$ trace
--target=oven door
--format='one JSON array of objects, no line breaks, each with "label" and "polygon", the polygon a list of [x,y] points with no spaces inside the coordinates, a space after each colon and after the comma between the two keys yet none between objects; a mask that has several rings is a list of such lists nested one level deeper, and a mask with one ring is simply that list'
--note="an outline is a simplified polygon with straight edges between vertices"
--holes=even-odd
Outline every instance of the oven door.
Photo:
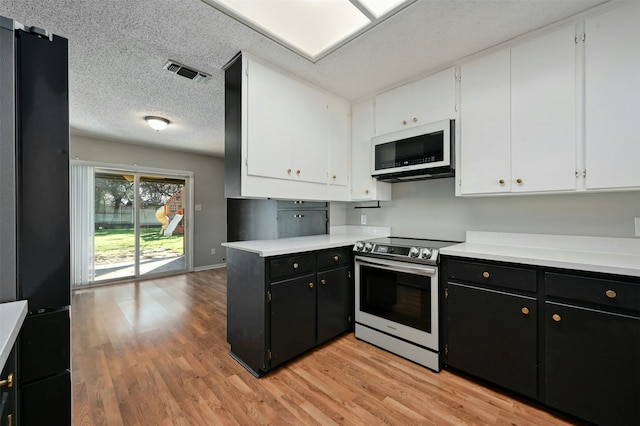
[{"label": "oven door", "polygon": [[438,333],[438,268],[430,266],[371,257],[355,256],[355,322],[430,349],[437,352],[439,348]]}]

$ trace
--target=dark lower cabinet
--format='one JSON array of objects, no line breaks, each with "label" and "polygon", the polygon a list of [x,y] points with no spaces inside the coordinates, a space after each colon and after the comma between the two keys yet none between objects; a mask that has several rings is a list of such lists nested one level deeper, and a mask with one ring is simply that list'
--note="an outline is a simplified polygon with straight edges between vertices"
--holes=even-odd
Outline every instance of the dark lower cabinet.
[{"label": "dark lower cabinet", "polygon": [[544,387],[546,391],[545,404],[597,424],[606,425],[640,425],[640,318],[557,303],[547,302],[545,306],[545,364]]},{"label": "dark lower cabinet", "polygon": [[351,247],[306,252],[264,258],[254,253],[228,248],[227,253],[227,339],[231,346],[230,354],[255,376],[259,377],[299,355],[352,329],[353,292],[354,288],[351,276]]},{"label": "dark lower cabinet", "polygon": [[16,346],[15,344],[7,360],[3,369],[0,374],[0,383],[5,383],[0,386],[0,426],[12,426],[18,424],[17,409],[17,379]]},{"label": "dark lower cabinet", "polygon": [[21,424],[25,425],[44,426],[66,426],[71,425],[71,403],[69,397],[71,393],[71,380],[70,373],[66,372],[28,385],[22,386],[20,390],[21,420]]},{"label": "dark lower cabinet", "polygon": [[537,393],[537,318],[536,298],[511,294],[503,292],[449,283],[447,287],[447,318],[446,323],[448,339],[446,349],[446,364],[524,395],[535,398]]},{"label": "dark lower cabinet", "polygon": [[312,274],[274,283],[270,285],[271,291],[270,315],[271,323],[271,367],[277,366],[299,354],[304,352],[314,347],[316,342],[316,283],[316,274]]},{"label": "dark lower cabinet", "polygon": [[442,267],[446,281],[445,325],[444,330],[446,365],[497,384],[567,414],[598,425],[640,425],[640,278],[477,260],[443,257]]},{"label": "dark lower cabinet", "polygon": [[317,301],[317,340],[318,344],[328,341],[350,329],[351,325],[351,313],[353,297],[352,295],[353,287],[351,284],[351,267],[347,265],[338,268],[320,272],[317,275],[318,280]]}]

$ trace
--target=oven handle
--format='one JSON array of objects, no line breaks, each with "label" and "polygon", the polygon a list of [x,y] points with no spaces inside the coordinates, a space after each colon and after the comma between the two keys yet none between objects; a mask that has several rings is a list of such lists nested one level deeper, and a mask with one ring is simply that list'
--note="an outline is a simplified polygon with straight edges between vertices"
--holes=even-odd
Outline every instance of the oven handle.
[{"label": "oven handle", "polygon": [[399,265],[396,263],[389,263],[384,261],[380,261],[359,258],[355,260],[357,264],[361,264],[373,266],[386,270],[397,272],[402,272],[416,274],[426,276],[435,276],[437,271],[436,272],[436,268],[433,268],[425,266],[419,266]]}]

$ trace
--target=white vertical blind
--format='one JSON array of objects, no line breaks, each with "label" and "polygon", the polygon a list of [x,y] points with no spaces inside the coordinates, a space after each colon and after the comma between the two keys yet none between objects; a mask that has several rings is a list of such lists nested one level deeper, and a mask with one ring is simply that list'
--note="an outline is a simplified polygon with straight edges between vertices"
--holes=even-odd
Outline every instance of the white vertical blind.
[{"label": "white vertical blind", "polygon": [[94,167],[83,165],[72,165],[71,170],[71,262],[72,284],[74,288],[91,283],[94,279],[94,202],[95,185],[94,174]]}]

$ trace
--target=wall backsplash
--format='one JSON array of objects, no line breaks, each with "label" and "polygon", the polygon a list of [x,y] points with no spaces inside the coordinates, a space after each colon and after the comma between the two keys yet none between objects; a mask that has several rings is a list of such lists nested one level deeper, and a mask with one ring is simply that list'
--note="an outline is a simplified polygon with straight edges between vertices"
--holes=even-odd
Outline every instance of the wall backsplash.
[{"label": "wall backsplash", "polygon": [[393,235],[405,237],[464,240],[466,230],[547,234],[597,236],[634,238],[634,217],[640,217],[640,192],[583,193],[481,197],[455,197],[454,178],[437,180],[397,183],[392,186],[392,201],[381,202],[381,209],[353,209],[357,205],[367,205],[372,203],[352,203],[347,206],[346,219],[348,225],[360,225],[360,214],[367,214],[367,225],[391,227]]}]

